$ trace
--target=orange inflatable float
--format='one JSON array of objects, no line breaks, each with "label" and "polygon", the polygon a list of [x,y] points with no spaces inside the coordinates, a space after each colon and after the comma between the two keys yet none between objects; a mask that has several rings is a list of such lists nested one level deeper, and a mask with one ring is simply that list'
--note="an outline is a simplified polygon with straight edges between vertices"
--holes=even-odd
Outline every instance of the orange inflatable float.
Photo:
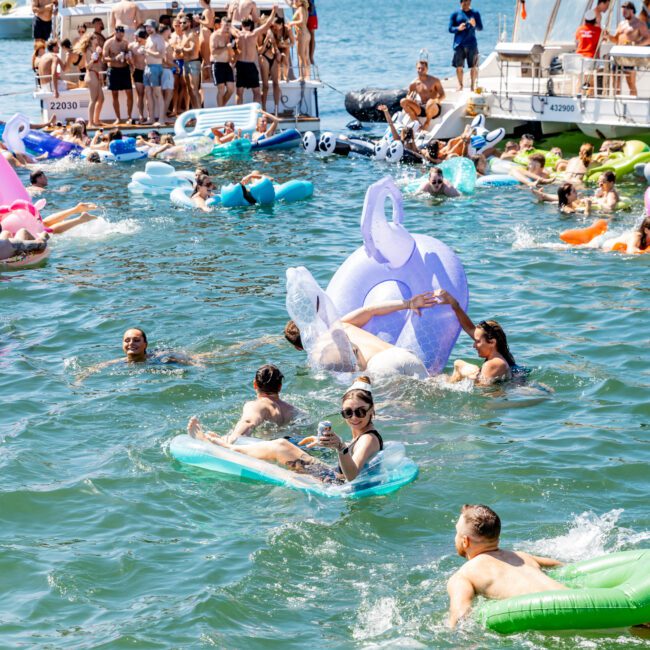
[{"label": "orange inflatable float", "polygon": [[603,219],[599,219],[586,228],[565,230],[559,235],[561,240],[571,245],[581,245],[589,243],[596,237],[606,232],[608,227],[607,220]]}]

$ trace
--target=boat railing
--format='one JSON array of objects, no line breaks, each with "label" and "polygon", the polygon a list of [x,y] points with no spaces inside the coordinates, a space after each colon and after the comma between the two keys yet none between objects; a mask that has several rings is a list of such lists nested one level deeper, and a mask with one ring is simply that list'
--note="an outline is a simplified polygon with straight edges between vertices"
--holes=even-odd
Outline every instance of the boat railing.
[{"label": "boat railing", "polygon": [[610,99],[616,98],[635,99],[647,101],[650,97],[650,46],[646,57],[617,55],[613,49],[607,57],[596,59],[587,58],[574,53],[566,52],[554,57],[547,63],[539,53],[516,56],[500,56],[498,60],[500,72],[499,94],[505,96],[526,94],[573,97],[577,96]]}]

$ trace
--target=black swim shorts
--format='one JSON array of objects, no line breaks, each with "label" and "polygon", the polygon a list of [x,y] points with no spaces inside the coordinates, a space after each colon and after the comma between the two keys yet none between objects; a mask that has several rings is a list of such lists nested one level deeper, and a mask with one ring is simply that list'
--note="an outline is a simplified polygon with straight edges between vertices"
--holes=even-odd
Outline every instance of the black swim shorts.
[{"label": "black swim shorts", "polygon": [[128,90],[132,90],[131,76],[130,67],[126,66],[125,67],[119,68],[109,67],[107,73],[107,86],[109,90],[113,91]]},{"label": "black swim shorts", "polygon": [[45,21],[35,16],[33,20],[32,28],[33,40],[40,39],[48,41],[51,35],[52,31],[52,21]]},{"label": "black swim shorts", "polygon": [[213,83],[216,85],[230,83],[234,82],[234,75],[232,67],[228,62],[212,62],[212,69]]},{"label": "black swim shorts", "polygon": [[137,69],[137,68],[133,70],[133,83],[138,83],[143,84],[144,69]]},{"label": "black swim shorts", "polygon": [[470,68],[477,67],[479,63],[479,55],[478,48],[474,47],[469,47],[458,46],[454,51],[454,55],[452,61],[452,66],[458,68],[464,67],[464,63],[467,62],[467,67]]},{"label": "black swim shorts", "polygon": [[238,61],[236,65],[237,78],[236,83],[237,88],[259,88],[260,84],[257,66],[252,62]]}]

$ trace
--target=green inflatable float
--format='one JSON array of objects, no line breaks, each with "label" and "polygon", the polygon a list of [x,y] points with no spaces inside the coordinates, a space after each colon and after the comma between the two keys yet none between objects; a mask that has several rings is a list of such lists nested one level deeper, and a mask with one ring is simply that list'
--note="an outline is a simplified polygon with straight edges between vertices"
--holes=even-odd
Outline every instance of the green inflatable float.
[{"label": "green inflatable float", "polygon": [[529,157],[534,154],[541,154],[545,156],[545,168],[554,169],[560,158],[555,154],[550,153],[549,151],[538,149],[531,149],[526,151],[520,152],[514,157],[513,161],[518,164],[527,167]]},{"label": "green inflatable float", "polygon": [[650,148],[643,142],[634,140],[626,141],[623,151],[618,155],[615,153],[605,162],[601,165],[590,170],[585,179],[589,182],[596,182],[601,173],[610,170],[615,173],[617,181],[626,175],[634,172],[634,168],[636,164],[650,162]]},{"label": "green inflatable float", "polygon": [[575,563],[549,571],[548,575],[567,586],[568,590],[558,590],[515,597],[500,601],[486,601],[475,610],[474,617],[489,629],[502,634],[508,634],[530,630],[591,630],[621,628],[650,622],[650,549],[615,553],[602,557]]}]

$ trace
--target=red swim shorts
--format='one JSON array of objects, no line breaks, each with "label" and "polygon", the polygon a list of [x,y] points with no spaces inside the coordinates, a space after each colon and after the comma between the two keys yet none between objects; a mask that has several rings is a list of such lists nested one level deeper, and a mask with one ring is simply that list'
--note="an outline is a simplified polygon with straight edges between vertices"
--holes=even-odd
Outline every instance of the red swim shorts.
[{"label": "red swim shorts", "polygon": [[307,29],[313,31],[318,29],[318,17],[315,15],[311,16],[309,16],[307,22]]}]

